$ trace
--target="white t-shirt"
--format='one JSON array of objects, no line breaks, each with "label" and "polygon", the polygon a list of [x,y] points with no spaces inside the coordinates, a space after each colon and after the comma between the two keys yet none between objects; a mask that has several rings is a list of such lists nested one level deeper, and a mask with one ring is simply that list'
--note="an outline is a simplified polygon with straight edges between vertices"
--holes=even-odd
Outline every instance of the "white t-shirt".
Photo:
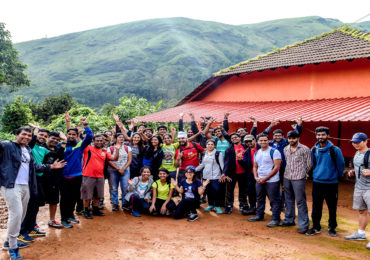
[{"label": "white t-shirt", "polygon": [[[122,146],[119,151],[119,157],[117,161],[112,161],[117,167],[122,168],[125,166],[128,160],[128,153],[132,151],[131,147],[127,146],[126,145],[127,149],[128,152],[126,152],[126,149]],[[116,151],[115,147],[112,155],[114,158]],[[129,167],[126,169],[129,170]],[[111,152],[111,150],[108,151]]]},{"label": "white t-shirt", "polygon": [[[274,162],[272,161],[274,160],[281,159],[281,154],[276,148],[273,154],[273,160],[272,159],[270,153],[270,152],[272,148],[270,146],[268,149],[264,151],[260,149],[256,152],[254,156],[254,162],[258,163],[258,168],[257,170],[259,179],[260,178],[264,178],[268,176],[271,172],[274,166]],[[280,180],[279,176],[279,172],[277,172],[274,176],[267,181],[268,182],[276,182]]]},{"label": "white t-shirt", "polygon": [[29,169],[31,157],[30,158],[30,154],[26,148],[21,148],[22,150],[21,165],[19,169],[17,177],[15,181],[15,184],[29,184],[29,173],[30,169]]}]

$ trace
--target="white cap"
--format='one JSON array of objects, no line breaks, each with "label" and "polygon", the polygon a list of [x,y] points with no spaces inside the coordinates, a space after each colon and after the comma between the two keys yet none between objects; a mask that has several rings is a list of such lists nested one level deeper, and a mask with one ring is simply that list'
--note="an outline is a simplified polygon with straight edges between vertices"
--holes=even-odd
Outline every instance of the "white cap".
[{"label": "white cap", "polygon": [[187,134],[185,132],[181,131],[179,133],[178,131],[178,136],[176,137],[181,138],[187,138]]}]

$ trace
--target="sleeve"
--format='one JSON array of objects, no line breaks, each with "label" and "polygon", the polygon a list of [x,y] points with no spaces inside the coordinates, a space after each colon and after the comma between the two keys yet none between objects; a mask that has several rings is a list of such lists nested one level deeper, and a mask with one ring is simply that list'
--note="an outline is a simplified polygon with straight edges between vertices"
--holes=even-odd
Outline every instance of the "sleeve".
[{"label": "sleeve", "polygon": [[155,186],[157,186],[155,181],[154,183],[153,181],[152,186],[152,188],[158,188]]},{"label": "sleeve", "polygon": [[225,169],[224,168],[224,157],[222,152],[220,152],[218,157],[220,165],[221,170]]},{"label": "sleeve", "polygon": [[183,126],[183,120],[181,119],[179,119],[178,124],[179,131],[184,131]]},{"label": "sleeve", "polygon": [[222,173],[223,174],[227,176],[227,174],[230,162],[229,163],[230,159],[230,151],[229,153],[230,149],[228,147],[225,152],[224,167]]},{"label": "sleeve", "polygon": [[128,152],[132,152],[132,148],[129,146],[125,146],[128,148]]},{"label": "sleeve", "polygon": [[280,152],[278,151],[280,150],[275,149],[273,156],[273,160],[283,159],[282,158],[282,156]]},{"label": "sleeve", "polygon": [[341,148],[336,147],[335,151],[336,153],[336,163],[338,172],[340,176],[341,177],[342,177],[344,173],[345,163],[344,158],[340,149]]},{"label": "sleeve", "polygon": [[231,143],[231,139],[228,133],[224,130],[222,130],[222,133],[225,139],[230,143]]},{"label": "sleeve", "polygon": [[308,147],[307,147],[304,153],[304,161],[306,168],[306,173],[308,173],[312,167],[311,153]]},{"label": "sleeve", "polygon": [[132,131],[130,130],[127,131],[127,136],[130,137],[131,137],[132,133]]},{"label": "sleeve", "polygon": [[256,139],[257,133],[257,127],[253,126],[251,130],[251,135],[253,135]]},{"label": "sleeve", "polygon": [[172,145],[174,145],[174,148],[175,150],[179,148],[179,142],[176,142]]},{"label": "sleeve", "polygon": [[170,189],[174,189],[175,187],[171,182],[170,185]]},{"label": "sleeve", "polygon": [[229,124],[228,120],[223,120],[223,128],[227,133],[229,130]]},{"label": "sleeve", "polygon": [[121,131],[121,130],[117,124],[115,126],[115,130],[117,134],[122,132]]},{"label": "sleeve", "polygon": [[93,137],[93,133],[90,127],[85,127],[85,134],[86,134],[85,138],[82,142],[81,147],[82,150],[87,149],[85,148],[89,146],[92,141]]},{"label": "sleeve", "polygon": [[272,129],[271,125],[270,127],[269,125],[263,132],[263,133],[268,135],[269,133]]},{"label": "sleeve", "polygon": [[195,122],[196,121],[191,121],[191,128],[193,132],[194,135],[198,133],[199,131],[199,130]]},{"label": "sleeve", "polygon": [[175,161],[177,158],[179,153],[179,149],[178,148],[175,152]]},{"label": "sleeve", "polygon": [[33,149],[36,143],[37,137],[33,134],[32,133],[32,138],[30,142],[29,141],[28,146],[32,149]]},{"label": "sleeve", "polygon": [[201,181],[199,180],[198,179],[196,183],[197,187],[201,187],[202,185]]},{"label": "sleeve", "polygon": [[300,135],[302,132],[302,128],[303,130],[302,126],[301,126],[297,124],[296,124],[295,131],[297,131]]}]

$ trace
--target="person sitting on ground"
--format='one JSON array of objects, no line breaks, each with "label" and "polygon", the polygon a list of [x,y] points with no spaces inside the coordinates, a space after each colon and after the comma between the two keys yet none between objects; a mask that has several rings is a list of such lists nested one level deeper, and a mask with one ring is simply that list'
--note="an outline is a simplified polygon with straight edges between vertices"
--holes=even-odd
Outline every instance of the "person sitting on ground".
[{"label": "person sitting on ground", "polygon": [[161,168],[158,173],[159,179],[152,184],[152,189],[153,193],[151,206],[148,211],[153,214],[168,215],[173,212],[176,208],[176,204],[173,202],[172,197],[175,186],[171,183],[168,170],[163,168]]},{"label": "person sitting on ground", "polygon": [[132,215],[136,217],[140,217],[142,215],[139,213],[147,213],[150,207],[150,202],[152,190],[151,188],[153,183],[153,177],[151,173],[150,167],[144,166],[140,169],[141,176],[133,178],[128,180],[129,185],[128,192],[125,197],[125,200],[129,202],[132,210]]},{"label": "person sitting on ground", "polygon": [[177,206],[174,216],[175,219],[179,219],[183,218],[185,214],[189,214],[188,221],[192,222],[198,219],[198,217],[196,209],[200,207],[200,195],[202,195],[210,181],[208,178],[203,184],[196,178],[195,171],[196,170],[194,166],[191,165],[186,167],[185,172],[186,179],[181,180],[179,187],[177,180],[171,179],[172,183],[180,194],[182,194],[182,199]]},{"label": "person sitting on ground", "polygon": [[206,192],[208,199],[208,206],[204,211],[209,211],[214,210],[218,214],[222,214],[223,212],[220,207],[222,206],[222,200],[224,199],[223,194],[221,191],[220,180],[221,174],[224,167],[224,159],[223,155],[220,151],[216,151],[215,146],[215,141],[212,139],[207,140],[206,149],[202,162],[196,169],[196,171],[203,170],[203,180],[209,180],[210,184],[207,187]]},{"label": "person sitting on ground", "polygon": [[[369,220],[370,204],[370,150],[367,145],[367,135],[363,133],[359,132],[359,133],[354,134],[351,140],[353,147],[357,150],[355,156],[353,160],[354,166],[354,170],[351,170],[349,174],[351,176],[355,175],[356,179],[353,200],[353,209],[358,210],[359,214],[359,227],[358,231],[351,235],[345,237],[346,240],[366,240],[366,235],[365,230]],[[370,249],[370,241],[365,248]]]}]

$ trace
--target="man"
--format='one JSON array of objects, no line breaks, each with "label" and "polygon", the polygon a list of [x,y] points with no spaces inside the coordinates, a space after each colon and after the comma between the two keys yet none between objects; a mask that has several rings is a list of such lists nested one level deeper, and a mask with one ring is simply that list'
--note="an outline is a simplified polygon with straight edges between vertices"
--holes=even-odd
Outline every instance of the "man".
[{"label": "man", "polygon": [[250,152],[245,145],[241,143],[241,139],[239,133],[231,133],[230,137],[232,144],[226,149],[225,154],[224,168],[220,180],[222,182],[227,180],[226,189],[226,206],[224,212],[226,214],[231,214],[234,202],[234,191],[236,183],[238,183],[239,191],[239,207],[240,211],[249,209],[246,197],[247,187],[247,175],[245,170],[243,166],[239,161],[243,159],[245,151]]},{"label": "man", "polygon": [[103,134],[105,135],[104,138],[105,136],[105,141],[104,146],[106,147],[110,147],[112,143],[113,139],[114,135],[113,137],[113,132],[110,130],[105,130]]},{"label": "man", "polygon": [[280,223],[281,204],[280,193],[279,175],[278,173],[281,163],[281,155],[279,151],[270,147],[268,137],[266,134],[263,133],[257,136],[257,141],[261,148],[255,153],[253,171],[256,182],[257,207],[255,216],[248,219],[251,222],[264,220],[266,198],[266,194],[270,202],[272,213],[272,220],[266,225],[269,227],[277,227]]},{"label": "man", "polygon": [[[353,147],[357,150],[353,160],[354,169],[349,172],[350,176],[355,176],[356,180],[353,199],[353,209],[358,210],[359,214],[359,227],[358,231],[351,235],[345,237],[345,239],[350,240],[366,240],[366,235],[365,230],[367,225],[369,221],[369,216],[368,211],[370,211],[370,150],[367,145],[367,135],[363,133],[359,132],[354,134],[351,140]],[[370,241],[365,248],[370,249]]]},{"label": "man", "polygon": [[187,166],[191,166],[197,167],[199,164],[199,155],[204,152],[204,148],[199,145],[198,143],[192,142],[188,142],[188,138],[186,133],[182,131],[178,132],[178,141],[180,145],[179,147],[176,151],[175,158],[176,158],[175,163],[175,167],[179,167],[178,180],[180,183],[185,177],[185,170]]},{"label": "man", "polygon": [[224,133],[226,134],[229,139],[229,137],[226,131],[224,130],[222,126],[217,126],[214,130],[214,135],[216,136],[212,136],[209,132],[210,127],[214,120],[212,117],[207,124],[206,128],[204,129],[205,135],[208,139],[213,139],[216,143],[216,150],[219,151],[225,156],[225,152],[228,147],[229,147],[230,143],[230,138],[228,141],[225,137]]},{"label": "man", "polygon": [[163,140],[164,133],[165,135],[167,132],[167,127],[165,125],[161,125],[159,126],[158,126],[157,130],[159,135],[161,136],[162,140]]},{"label": "man", "polygon": [[308,210],[307,206],[305,189],[306,185],[306,177],[312,166],[311,156],[309,148],[299,142],[299,133],[295,131],[289,131],[287,135],[288,139],[289,145],[284,148],[284,153],[286,160],[286,168],[284,174],[284,188],[286,203],[286,207],[285,218],[282,224],[283,227],[294,226],[295,212],[295,201],[297,202],[298,212],[298,217],[299,233],[304,234],[308,231],[309,223]]},{"label": "man", "polygon": [[[95,135],[93,138],[93,146],[89,145],[83,152],[84,164],[82,175],[81,195],[81,199],[83,200],[84,209],[83,216],[87,219],[92,219],[89,209],[90,202],[93,199],[93,209],[92,214],[95,216],[104,216],[104,213],[99,210],[99,202],[104,196],[104,170],[106,161],[117,161],[119,156],[119,151],[120,147],[117,143],[116,147],[115,156],[112,158],[111,154],[106,151],[101,149],[104,147],[104,139],[103,135]],[[96,194],[93,198],[94,190],[96,190]]]},{"label": "man", "polygon": [[344,159],[341,150],[335,146],[328,140],[329,136],[329,128],[322,126],[315,128],[317,142],[311,150],[311,155],[313,166],[313,175],[312,198],[313,203],[312,206],[312,217],[313,227],[307,231],[306,235],[314,235],[321,232],[321,227],[320,222],[322,215],[323,200],[325,200],[329,211],[329,217],[328,234],[331,236],[336,236],[336,229],[337,225],[336,216],[338,193],[338,179],[343,176],[344,166]]},{"label": "man", "polygon": [[17,243],[17,238],[19,234],[21,224],[26,214],[26,211],[30,195],[35,196],[37,195],[37,189],[36,172],[44,172],[50,169],[58,169],[64,167],[66,163],[57,161],[50,165],[44,165],[36,164],[34,160],[30,148],[26,145],[32,140],[32,129],[25,127],[21,127],[16,132],[16,140],[13,142],[0,141],[0,187],[2,195],[7,203],[8,210],[7,237],[3,248],[9,248],[10,259],[23,259],[19,253],[19,247],[27,247],[28,243]]},{"label": "man", "polygon": [[80,192],[82,180],[82,158],[83,152],[91,142],[93,137],[93,133],[88,125],[86,118],[81,118],[80,121],[84,126],[86,135],[83,141],[77,142],[78,129],[74,128],[69,128],[67,131],[67,145],[64,154],[64,158],[68,165],[63,170],[63,177],[61,181],[61,189],[60,210],[61,214],[62,224],[65,228],[71,228],[74,226],[70,223],[79,223],[79,220],[74,217],[74,212],[76,204],[80,203],[79,208],[78,206],[77,212],[82,212],[83,208],[82,201],[80,202]]}]

